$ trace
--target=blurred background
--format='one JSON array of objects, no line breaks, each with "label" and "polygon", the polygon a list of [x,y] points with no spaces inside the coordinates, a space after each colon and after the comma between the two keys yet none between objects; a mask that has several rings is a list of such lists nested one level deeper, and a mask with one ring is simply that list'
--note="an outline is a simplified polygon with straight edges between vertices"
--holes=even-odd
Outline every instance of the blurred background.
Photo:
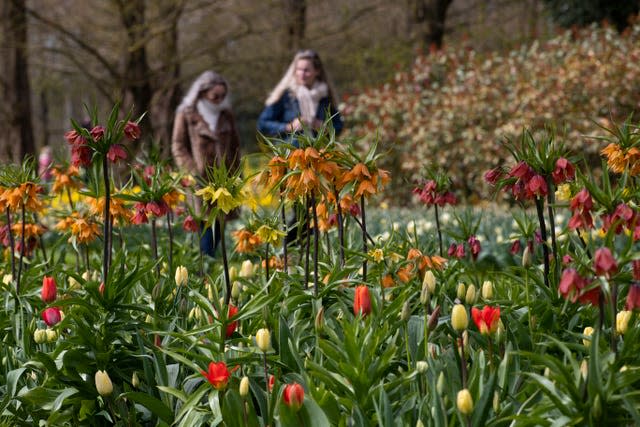
[{"label": "blurred background", "polygon": [[[488,60],[494,64],[523,51],[531,53],[532,46],[558,37],[566,29],[572,29],[569,39],[578,40],[580,28],[608,27],[604,38],[614,38],[630,32],[639,8],[638,0],[406,0],[394,2],[373,0],[324,1],[291,0],[2,0],[0,8],[0,128],[0,159],[16,161],[49,145],[59,157],[67,154],[63,133],[70,128],[70,118],[82,121],[88,117],[86,106],[104,115],[120,99],[125,111],[132,109],[134,116],[147,112],[142,124],[147,140],[166,159],[170,154],[170,136],[174,111],[192,80],[204,69],[214,69],[230,81],[244,154],[259,150],[254,125],[267,96],[288,65],[296,49],[313,48],[320,53],[343,103],[347,126],[361,136],[366,128],[371,134],[384,123],[353,113],[364,94],[374,93],[387,85],[396,86],[404,72],[414,80],[424,69],[430,78],[421,80],[419,103],[439,94],[448,80],[437,72],[459,76],[465,61],[476,61],[476,73]],[[627,107],[615,113],[623,117],[637,107],[639,85],[628,80],[633,73],[624,70],[615,76],[634,97]],[[397,131],[386,135],[389,141],[406,145]],[[531,75],[518,78],[534,85]],[[440,133],[428,135],[437,145]],[[436,62],[447,65],[439,71],[433,67]],[[558,49],[574,49],[563,41]],[[622,67],[638,61],[631,57]],[[437,132],[450,133],[440,125]],[[508,84],[494,80],[492,84]],[[604,65],[608,60],[597,58]]]}]

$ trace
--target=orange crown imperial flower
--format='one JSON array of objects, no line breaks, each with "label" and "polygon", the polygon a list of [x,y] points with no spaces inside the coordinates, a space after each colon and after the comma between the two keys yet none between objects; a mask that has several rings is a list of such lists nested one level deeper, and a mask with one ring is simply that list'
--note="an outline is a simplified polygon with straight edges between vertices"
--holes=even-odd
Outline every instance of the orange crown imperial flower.
[{"label": "orange crown imperial flower", "polygon": [[500,316],[500,308],[498,307],[485,306],[482,310],[480,310],[474,307],[471,310],[473,320],[481,334],[486,335],[494,333],[498,327]]}]

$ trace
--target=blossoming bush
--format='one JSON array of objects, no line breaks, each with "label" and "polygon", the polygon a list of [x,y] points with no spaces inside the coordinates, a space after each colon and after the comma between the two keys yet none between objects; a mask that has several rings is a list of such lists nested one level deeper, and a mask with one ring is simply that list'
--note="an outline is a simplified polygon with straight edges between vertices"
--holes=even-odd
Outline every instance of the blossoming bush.
[{"label": "blossoming bush", "polygon": [[[379,165],[383,160],[375,144],[365,153],[336,138],[331,129],[298,136],[297,145],[271,140],[268,166],[255,177],[242,177],[217,169],[198,182],[154,162],[129,164],[137,172],[123,185],[103,173],[103,163],[90,161],[79,169],[57,164],[54,183],[41,180],[31,163],[2,166],[0,173],[3,242],[0,328],[0,423],[10,425],[235,425],[239,426],[420,425],[631,425],[640,423],[640,329],[637,312],[640,307],[640,216],[635,154],[640,138],[637,125],[630,121],[609,128],[607,139],[598,143],[605,173],[595,176],[553,132],[543,135],[526,133],[505,148],[511,155],[483,175],[493,192],[513,200],[513,210],[459,206],[448,173],[434,168],[406,192],[415,191],[423,203],[418,209],[392,208],[373,204],[395,178]],[[205,257],[198,248],[200,221],[212,221],[237,206],[247,207],[238,221],[227,221],[227,244],[215,258]],[[257,208],[247,188],[259,188],[279,204]],[[290,229],[286,212],[297,206],[297,237],[286,245],[284,237]],[[196,192],[206,196],[205,217],[198,217],[189,204]],[[42,231],[29,235],[27,222]]]},{"label": "blossoming bush", "polygon": [[[507,162],[509,154],[500,144],[506,139],[517,140],[524,128],[537,130],[553,124],[569,148],[593,161],[601,147],[596,140],[585,136],[602,136],[606,133],[600,126],[611,127],[611,120],[622,121],[637,108],[639,100],[640,70],[637,59],[640,55],[640,23],[636,22],[623,35],[609,27],[567,31],[545,42],[534,42],[511,52],[481,54],[469,49],[454,47],[416,58],[409,71],[397,73],[393,80],[383,85],[346,97],[341,107],[347,123],[346,134],[358,137],[365,147],[375,140],[389,153],[383,166],[396,172],[396,183],[421,179],[425,165],[433,163],[449,171],[459,196],[476,202],[487,197],[490,191],[482,181],[483,172],[499,163]],[[409,199],[396,187],[388,197],[406,204]]]}]

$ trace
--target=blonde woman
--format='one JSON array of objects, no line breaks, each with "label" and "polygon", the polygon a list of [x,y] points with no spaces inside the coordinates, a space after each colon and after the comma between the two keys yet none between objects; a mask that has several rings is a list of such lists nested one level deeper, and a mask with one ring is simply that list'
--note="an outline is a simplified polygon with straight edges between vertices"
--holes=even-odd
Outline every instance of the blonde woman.
[{"label": "blonde woman", "polygon": [[283,77],[273,90],[267,99],[265,108],[260,115],[257,124],[258,131],[266,136],[284,138],[289,135],[301,132],[305,128],[313,130],[317,130],[327,118],[331,116],[331,122],[337,134],[341,132],[343,125],[342,119],[336,107],[337,101],[322,62],[318,54],[312,50],[302,50],[297,53]]}]

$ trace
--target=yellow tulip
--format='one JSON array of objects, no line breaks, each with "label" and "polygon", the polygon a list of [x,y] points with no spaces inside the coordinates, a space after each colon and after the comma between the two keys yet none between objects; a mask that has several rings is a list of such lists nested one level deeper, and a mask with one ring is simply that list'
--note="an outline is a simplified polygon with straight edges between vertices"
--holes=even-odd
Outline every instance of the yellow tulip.
[{"label": "yellow tulip", "polygon": [[270,344],[270,334],[269,330],[265,328],[260,328],[256,333],[256,343],[258,347],[262,352],[266,352],[269,350]]},{"label": "yellow tulip", "polygon": [[98,392],[101,396],[109,396],[113,391],[113,385],[109,376],[105,371],[100,370],[95,373],[95,382],[96,388]]},{"label": "yellow tulip", "polygon": [[457,393],[457,397],[456,402],[458,410],[464,415],[470,415],[473,411],[474,403],[471,395],[468,389],[462,389]]},{"label": "yellow tulip", "polygon": [[462,304],[455,304],[452,310],[451,317],[451,322],[452,326],[455,330],[459,332],[463,331],[467,328],[468,324],[468,316],[467,312],[465,308]]}]

